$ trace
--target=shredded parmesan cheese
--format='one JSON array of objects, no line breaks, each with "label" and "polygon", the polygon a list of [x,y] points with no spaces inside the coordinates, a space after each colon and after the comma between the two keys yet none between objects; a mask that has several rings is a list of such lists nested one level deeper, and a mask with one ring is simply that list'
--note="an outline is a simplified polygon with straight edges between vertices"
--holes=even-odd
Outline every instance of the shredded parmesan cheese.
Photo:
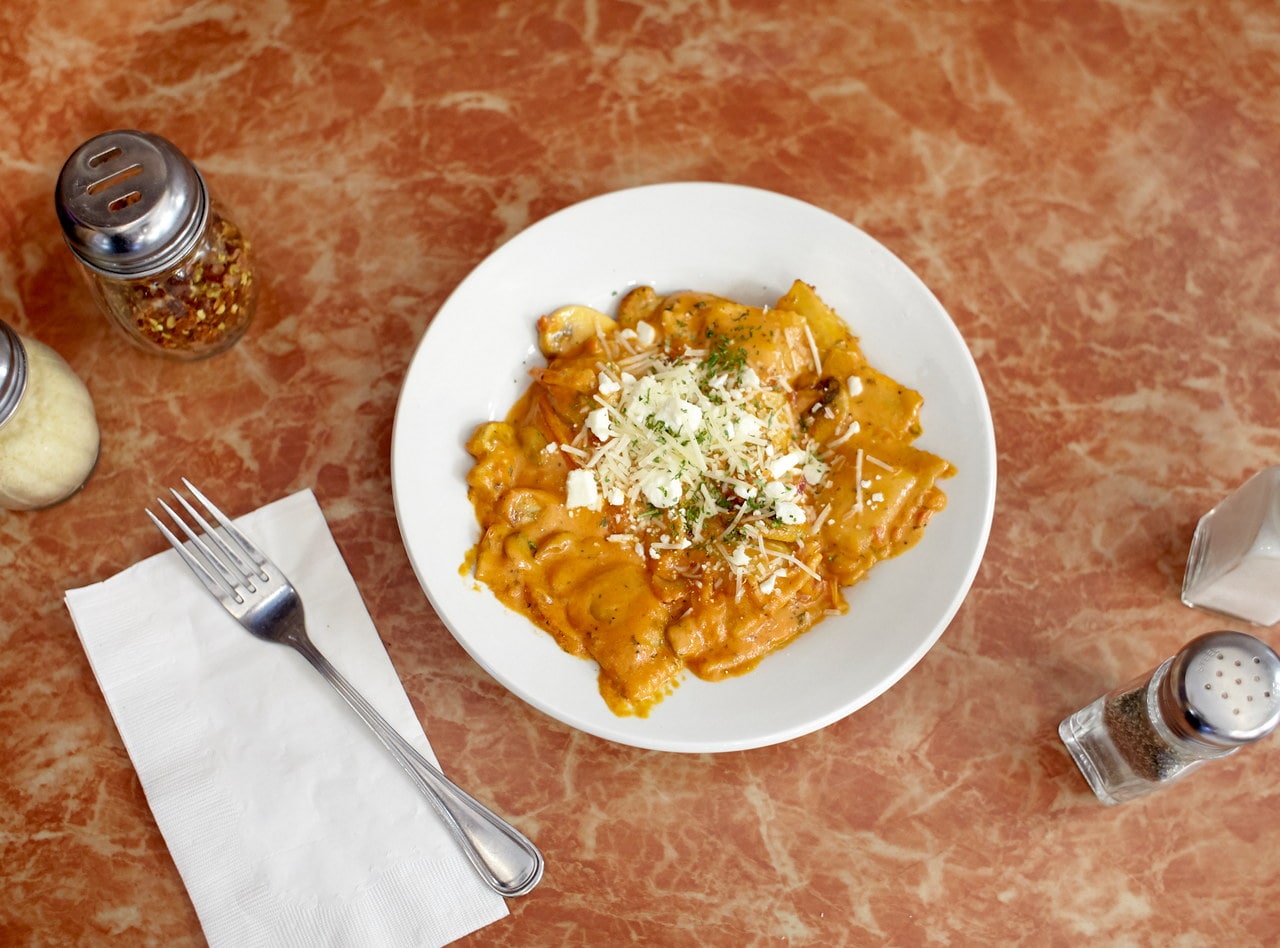
[{"label": "shredded parmesan cheese", "polygon": [[810,328],[807,322],[803,324],[804,333],[812,356],[816,373],[821,376],[822,368],[822,362],[819,350],[816,341]]},{"label": "shredded parmesan cheese", "polygon": [[[722,566],[732,574],[739,590],[743,580],[754,580],[761,591],[772,589],[789,557],[765,545],[763,529],[773,522],[785,527],[809,524],[812,512],[801,492],[820,487],[830,468],[799,428],[779,390],[787,388],[781,379],[767,385],[726,340],[704,349],[685,349],[673,356],[664,349],[657,329],[643,322],[614,336],[626,345],[615,360],[599,363],[592,397],[596,405],[571,443],[554,446],[577,464],[570,474],[568,507],[601,510],[603,500],[612,508],[631,506],[631,526],[607,536],[612,543],[633,544],[648,557],[713,541]],[[805,327],[806,340],[820,370],[820,355],[811,332]],[[708,523],[724,524],[729,526],[708,535]],[[737,537],[754,541],[751,545],[733,541]],[[830,510],[812,522],[815,529]],[[856,422],[843,435],[856,432]]]}]

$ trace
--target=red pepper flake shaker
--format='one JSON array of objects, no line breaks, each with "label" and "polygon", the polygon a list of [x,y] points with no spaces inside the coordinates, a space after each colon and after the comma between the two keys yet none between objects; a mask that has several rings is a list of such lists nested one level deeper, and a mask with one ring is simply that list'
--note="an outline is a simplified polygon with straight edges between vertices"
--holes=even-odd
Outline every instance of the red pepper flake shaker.
[{"label": "red pepper flake shaker", "polygon": [[172,144],[159,136],[135,130],[116,130],[99,135],[76,148],[63,167],[57,182],[56,209],[68,246],[79,263],[97,303],[130,340],[147,351],[183,360],[203,359],[228,349],[246,331],[252,318],[257,291],[248,239],[220,210],[195,166]]}]

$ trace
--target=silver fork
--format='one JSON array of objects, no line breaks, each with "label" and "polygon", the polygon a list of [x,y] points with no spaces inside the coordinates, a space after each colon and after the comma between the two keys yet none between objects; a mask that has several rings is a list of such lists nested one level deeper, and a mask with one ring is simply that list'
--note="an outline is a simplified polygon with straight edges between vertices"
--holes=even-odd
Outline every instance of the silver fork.
[{"label": "silver fork", "polygon": [[544,865],[542,854],[524,835],[455,785],[401,737],[318,650],[307,635],[302,601],[287,577],[186,478],[181,481],[217,524],[217,529],[175,488],[169,491],[203,532],[201,536],[161,498],[156,500],[187,539],[185,543],[148,508],[146,513],[205,587],[242,626],[258,638],[290,646],[302,654],[343,697],[370,728],[433,805],[485,883],[505,898],[528,894],[541,881]]}]

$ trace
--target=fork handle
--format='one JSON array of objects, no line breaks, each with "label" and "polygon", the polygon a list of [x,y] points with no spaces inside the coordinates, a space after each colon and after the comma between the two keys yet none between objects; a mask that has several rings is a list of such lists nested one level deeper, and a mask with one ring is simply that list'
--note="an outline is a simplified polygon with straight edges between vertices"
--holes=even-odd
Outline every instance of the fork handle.
[{"label": "fork handle", "polygon": [[342,696],[371,729],[438,812],[449,830],[461,844],[464,852],[486,884],[503,897],[516,897],[529,893],[541,880],[544,864],[542,854],[532,842],[512,826],[454,784],[409,744],[399,734],[329,662],[308,638],[290,642]]}]

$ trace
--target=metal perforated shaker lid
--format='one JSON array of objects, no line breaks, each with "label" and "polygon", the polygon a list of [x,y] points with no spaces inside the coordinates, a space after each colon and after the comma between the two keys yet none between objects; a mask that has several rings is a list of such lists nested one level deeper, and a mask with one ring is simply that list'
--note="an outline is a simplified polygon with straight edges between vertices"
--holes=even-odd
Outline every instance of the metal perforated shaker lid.
[{"label": "metal perforated shaker lid", "polygon": [[201,234],[208,216],[208,196],[206,186],[192,163],[171,142],[153,134],[129,129],[106,132],[82,144],[67,160],[59,176],[56,191],[56,209],[69,247],[84,264],[104,274],[129,278],[149,276],[170,267],[188,253]]},{"label": "metal perforated shaker lid", "polygon": [[1280,722],[1280,657],[1266,644],[1254,636],[1234,631],[1218,631],[1199,636],[1186,645],[1172,660],[1159,693],[1160,708],[1167,723],[1180,736],[1218,747],[1234,747],[1252,742],[1269,734]]},{"label": "metal perforated shaker lid", "polygon": [[4,321],[0,320],[0,426],[4,425],[16,408],[25,390],[27,379],[27,354],[19,336]]}]

